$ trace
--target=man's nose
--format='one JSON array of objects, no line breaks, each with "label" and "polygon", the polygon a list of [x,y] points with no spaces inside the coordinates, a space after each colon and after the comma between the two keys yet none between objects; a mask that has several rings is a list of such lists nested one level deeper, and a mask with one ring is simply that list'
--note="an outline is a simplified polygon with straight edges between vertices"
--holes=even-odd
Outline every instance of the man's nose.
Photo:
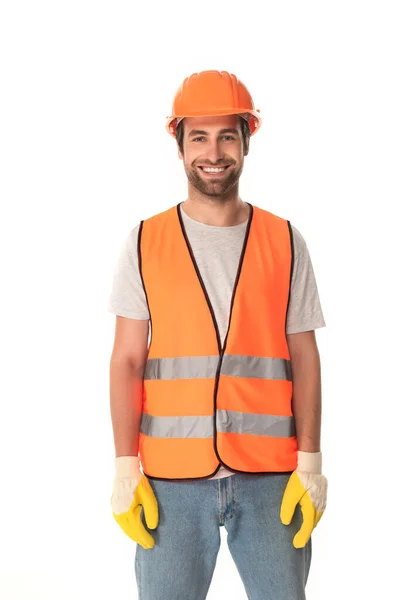
[{"label": "man's nose", "polygon": [[209,147],[207,153],[207,157],[210,161],[211,162],[215,164],[216,163],[222,158],[223,158],[223,152],[220,144],[218,140],[213,140],[215,141],[210,141]]}]

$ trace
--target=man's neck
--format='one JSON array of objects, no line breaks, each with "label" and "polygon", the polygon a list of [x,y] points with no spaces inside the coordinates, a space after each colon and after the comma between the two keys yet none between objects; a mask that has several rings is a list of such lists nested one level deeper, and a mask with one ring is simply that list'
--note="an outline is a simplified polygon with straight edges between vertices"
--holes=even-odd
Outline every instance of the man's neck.
[{"label": "man's neck", "polygon": [[189,190],[189,197],[180,205],[185,214],[195,220],[203,223],[209,225],[225,227],[238,225],[244,222],[248,219],[250,211],[249,205],[241,200],[239,196],[228,198],[202,196],[190,194]]}]

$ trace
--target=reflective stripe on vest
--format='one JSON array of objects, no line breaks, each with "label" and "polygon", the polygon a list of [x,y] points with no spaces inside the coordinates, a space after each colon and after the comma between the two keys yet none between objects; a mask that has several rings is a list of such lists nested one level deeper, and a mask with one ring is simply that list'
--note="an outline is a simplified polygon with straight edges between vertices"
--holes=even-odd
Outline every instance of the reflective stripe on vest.
[{"label": "reflective stripe on vest", "polygon": [[[220,356],[187,356],[189,357],[165,358],[154,358],[147,361],[144,377],[145,380],[197,379],[208,378],[215,378]],[[235,355],[224,355],[221,368],[221,375],[249,378],[274,379],[292,381],[290,361],[285,359]]]},{"label": "reflective stripe on vest", "polygon": [[[295,426],[293,417],[286,417],[262,414],[252,414],[234,411],[216,410],[216,417],[217,431],[224,433],[235,433],[284,438],[295,436]],[[214,416],[203,416],[155,417],[143,412],[140,430],[142,434],[153,437],[164,438],[212,438],[214,430]]]}]

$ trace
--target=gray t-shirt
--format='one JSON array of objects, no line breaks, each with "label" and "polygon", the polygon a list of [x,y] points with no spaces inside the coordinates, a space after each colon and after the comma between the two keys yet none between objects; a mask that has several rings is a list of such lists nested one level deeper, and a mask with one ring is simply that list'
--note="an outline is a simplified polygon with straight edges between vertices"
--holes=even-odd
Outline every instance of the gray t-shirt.
[{"label": "gray t-shirt", "polygon": [[[180,206],[183,223],[205,286],[212,304],[220,333],[221,341],[225,339],[229,318],[231,299],[247,225],[247,221],[239,225],[226,227],[207,225],[190,218]],[[313,330],[326,326],[321,308],[315,277],[309,253],[304,239],[298,230],[292,225],[294,248],[294,263],[288,312],[286,333],[290,334]],[[111,313],[128,318],[143,320],[149,319],[149,314],[138,266],[137,246],[139,225],[137,225],[129,233],[121,249],[114,274],[108,309]],[[234,475],[222,466],[213,479]]]}]

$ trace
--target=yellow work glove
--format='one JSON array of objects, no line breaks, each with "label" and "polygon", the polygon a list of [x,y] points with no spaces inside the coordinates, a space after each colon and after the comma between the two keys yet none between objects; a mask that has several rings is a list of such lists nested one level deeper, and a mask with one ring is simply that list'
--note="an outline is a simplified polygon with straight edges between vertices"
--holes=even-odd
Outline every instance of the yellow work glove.
[{"label": "yellow work glove", "polygon": [[135,542],[147,549],[153,548],[155,544],[154,539],[148,532],[141,521],[141,507],[143,507],[146,523],[149,529],[155,529],[158,524],[158,503],[152,488],[146,476],[140,471],[139,458],[134,456],[123,456],[115,458],[115,474],[113,490],[111,501],[113,516],[124,532]]},{"label": "yellow work glove", "polygon": [[288,482],[283,496],[280,513],[281,522],[285,525],[290,524],[297,504],[300,503],[303,520],[302,526],[294,537],[293,542],[294,547],[301,548],[305,546],[322,515],[326,507],[327,495],[327,480],[325,476],[321,474],[322,464],[322,456],[321,452],[311,453],[298,451],[298,463],[297,468],[291,475]]}]

